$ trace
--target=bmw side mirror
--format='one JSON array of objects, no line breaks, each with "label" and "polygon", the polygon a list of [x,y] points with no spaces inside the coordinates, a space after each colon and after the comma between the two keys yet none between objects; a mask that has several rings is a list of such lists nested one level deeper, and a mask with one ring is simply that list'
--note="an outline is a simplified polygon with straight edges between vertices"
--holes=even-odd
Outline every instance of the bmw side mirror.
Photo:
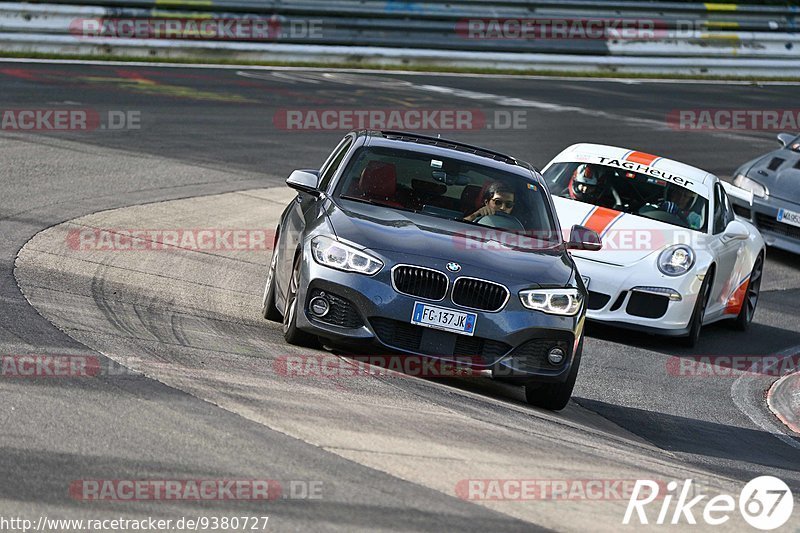
[{"label": "bmw side mirror", "polygon": [[566,245],[567,249],[576,250],[597,251],[602,248],[602,242],[599,235],[595,231],[580,225],[574,225],[571,229],[569,242]]},{"label": "bmw side mirror", "polygon": [[319,176],[317,170],[294,170],[286,180],[286,184],[290,187],[302,192],[310,194],[315,196],[319,196],[320,192],[318,189]]},{"label": "bmw side mirror", "polygon": [[728,224],[722,237],[722,239],[726,242],[737,240],[745,240],[749,238],[750,233],[744,224],[737,220],[733,220]]},{"label": "bmw side mirror", "polygon": [[794,140],[796,136],[789,133],[782,133],[778,134],[777,138],[783,147],[787,146]]}]

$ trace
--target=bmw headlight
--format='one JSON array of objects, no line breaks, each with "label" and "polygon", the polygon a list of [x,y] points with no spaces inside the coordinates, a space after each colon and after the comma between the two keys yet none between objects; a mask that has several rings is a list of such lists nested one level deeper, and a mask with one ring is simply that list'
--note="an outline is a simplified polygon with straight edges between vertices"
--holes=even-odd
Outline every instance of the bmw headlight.
[{"label": "bmw headlight", "polygon": [[752,192],[754,196],[761,198],[765,198],[768,194],[766,187],[760,183],[741,174],[738,174],[732,183],[737,187]]},{"label": "bmw headlight", "polygon": [[661,253],[658,259],[658,267],[661,272],[668,276],[679,276],[685,274],[694,266],[695,260],[695,254],[691,247],[684,245],[676,245],[668,248]]},{"label": "bmw headlight", "polygon": [[521,302],[526,308],[551,314],[569,316],[574,316],[580,311],[583,300],[583,295],[577,289],[571,288],[566,288],[562,289],[533,289],[520,291],[519,295]]},{"label": "bmw headlight", "polygon": [[378,272],[384,266],[382,261],[365,252],[331,238],[323,236],[316,236],[311,243],[312,256],[320,264],[329,267],[345,271],[372,275]]}]

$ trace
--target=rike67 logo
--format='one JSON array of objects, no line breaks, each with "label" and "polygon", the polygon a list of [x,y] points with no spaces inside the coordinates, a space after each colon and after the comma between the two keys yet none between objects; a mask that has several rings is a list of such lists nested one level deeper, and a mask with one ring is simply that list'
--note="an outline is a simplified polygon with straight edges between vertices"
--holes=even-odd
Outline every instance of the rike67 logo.
[{"label": "rike67 logo", "polygon": [[728,522],[737,510],[749,525],[760,530],[774,530],[784,525],[791,517],[794,504],[792,492],[786,483],[776,477],[762,476],[749,481],[739,495],[738,502],[732,495],[722,494],[710,497],[704,494],[695,495],[692,479],[685,479],[679,490],[679,483],[673,480],[666,485],[667,495],[659,494],[663,485],[651,480],[637,480],[628,504],[622,523],[626,525],[631,524],[631,519],[638,519],[640,524],[649,524],[652,516],[648,517],[646,507],[658,499],[661,505],[654,523],[658,525],[697,524],[700,517],[708,525],[717,526]]}]

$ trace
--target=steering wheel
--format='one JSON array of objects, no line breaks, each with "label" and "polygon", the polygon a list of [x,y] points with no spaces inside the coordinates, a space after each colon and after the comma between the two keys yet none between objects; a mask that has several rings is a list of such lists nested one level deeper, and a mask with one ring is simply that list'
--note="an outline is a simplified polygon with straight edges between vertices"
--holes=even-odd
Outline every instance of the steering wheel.
[{"label": "steering wheel", "polygon": [[494,215],[487,215],[477,218],[474,222],[480,225],[507,230],[518,231],[524,231],[524,225],[513,215],[498,210]]},{"label": "steering wheel", "polygon": [[684,220],[679,216],[651,206],[645,206],[640,209],[639,214],[653,220],[664,222],[679,226],[688,227],[688,222]]}]

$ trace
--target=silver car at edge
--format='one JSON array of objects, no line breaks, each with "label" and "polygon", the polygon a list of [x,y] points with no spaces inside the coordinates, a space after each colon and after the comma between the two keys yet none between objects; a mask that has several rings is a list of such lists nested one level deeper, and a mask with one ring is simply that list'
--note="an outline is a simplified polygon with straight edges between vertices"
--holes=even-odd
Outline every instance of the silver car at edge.
[{"label": "silver car at edge", "polygon": [[767,245],[794,253],[800,254],[800,136],[788,133],[782,133],[777,136],[782,147],[748,162],[736,170],[733,184],[752,193],[752,198],[731,198],[736,214],[751,221],[761,232]]}]

